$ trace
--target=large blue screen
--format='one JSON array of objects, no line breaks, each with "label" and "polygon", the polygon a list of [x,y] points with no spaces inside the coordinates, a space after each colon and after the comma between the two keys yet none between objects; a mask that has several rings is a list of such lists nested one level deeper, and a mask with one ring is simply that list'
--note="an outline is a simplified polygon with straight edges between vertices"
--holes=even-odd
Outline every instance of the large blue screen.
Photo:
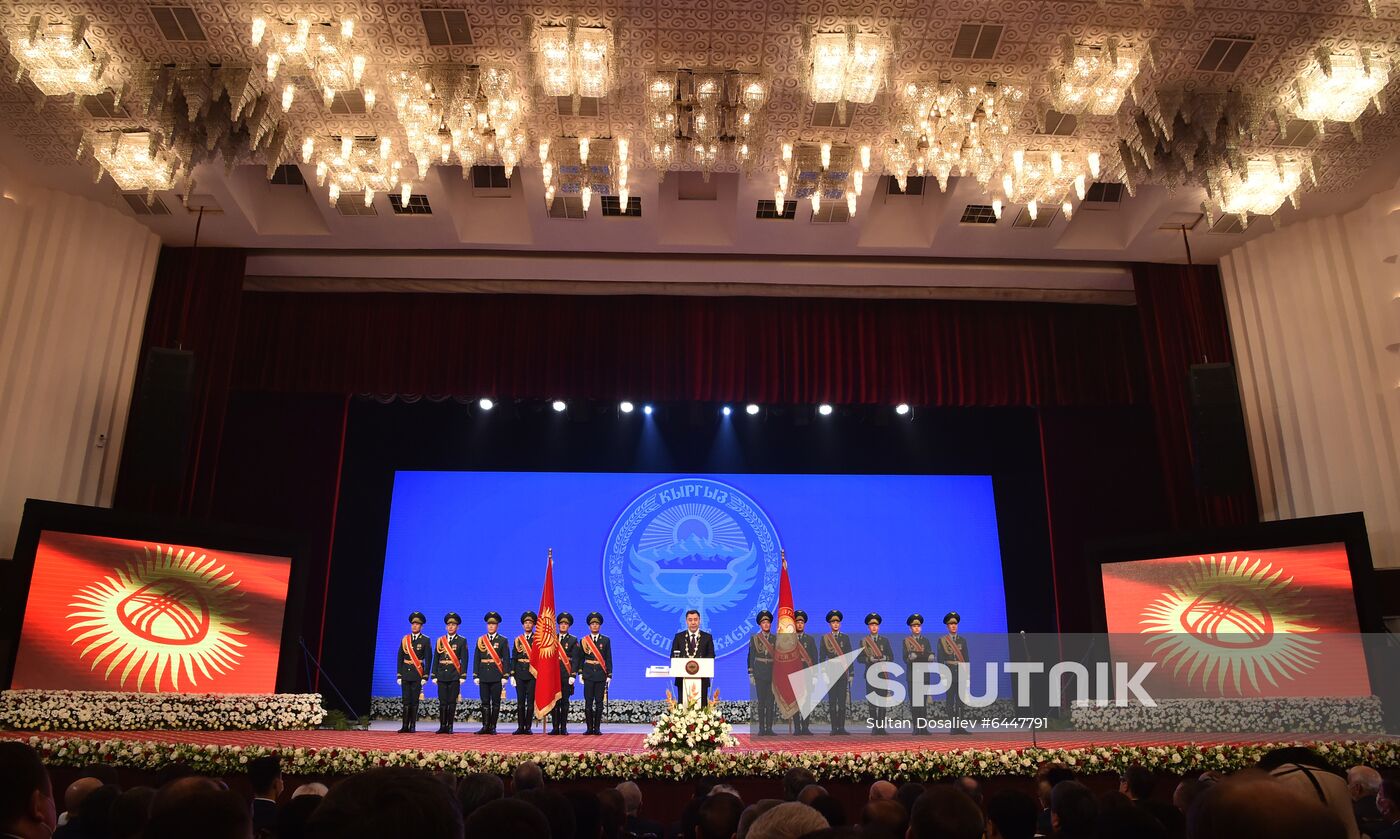
[{"label": "large blue screen", "polygon": [[481,472],[404,472],[395,477],[378,626],[373,694],[395,696],[395,654],[412,610],[426,612],[431,636],[443,634],[442,617],[450,610],[463,615],[462,633],[472,640],[484,630],[482,617],[489,609],[501,612],[508,638],[518,634],[520,612],[538,609],[548,548],[554,551],[556,610],[572,612],[582,633],[585,614],[596,610],[605,616],[603,632],[613,639],[615,674],[609,696],[620,699],[661,698],[670,682],[644,678],[647,666],[665,663],[672,635],[683,627],[685,610],[699,608],[719,654],[715,684],[724,698],[748,699],[744,646],[758,609],[776,610],[781,556],[786,555],[796,607],[811,614],[810,632],[828,631],[823,619],[830,608],[845,612],[844,632],[860,635],[867,612],[880,612],[887,631],[903,632],[908,614],[920,611],[934,632],[945,611],[959,610],[964,632],[1006,633],[1007,623],[992,481],[989,476],[827,475]]}]

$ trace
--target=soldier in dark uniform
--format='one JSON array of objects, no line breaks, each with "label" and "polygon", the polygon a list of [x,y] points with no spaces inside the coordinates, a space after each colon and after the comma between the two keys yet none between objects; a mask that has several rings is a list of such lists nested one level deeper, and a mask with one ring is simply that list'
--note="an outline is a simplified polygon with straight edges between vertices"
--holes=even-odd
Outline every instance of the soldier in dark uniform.
[{"label": "soldier in dark uniform", "polygon": [[[893,653],[888,639],[879,635],[882,618],[877,612],[868,613],[864,620],[870,633],[860,641],[860,653],[856,659],[868,669],[882,662],[893,660]],[[874,721],[872,733],[876,735],[886,735],[886,708],[872,701],[870,705],[871,715]]]},{"label": "soldier in dark uniform", "polygon": [[580,640],[582,651],[581,673],[584,681],[586,734],[601,735],[601,724],[607,688],[610,681],[613,666],[610,639],[599,632],[603,621],[601,613],[594,611],[585,618],[591,632]]},{"label": "soldier in dark uniform", "polygon": [[531,728],[534,712],[535,676],[532,670],[531,655],[532,636],[537,618],[536,612],[526,610],[521,616],[522,633],[515,638],[512,649],[513,669],[510,681],[512,687],[516,687],[517,713],[517,728],[512,734],[519,735],[528,735],[532,733]]},{"label": "soldier in dark uniform", "polygon": [[[832,735],[847,735],[845,723],[851,678],[851,671],[847,669],[832,683],[828,697],[828,707]],[[842,611],[833,609],[827,613],[826,620],[830,627],[830,632],[823,636],[820,648],[820,660],[825,661],[840,657],[852,651],[851,640],[847,634],[840,631],[843,615]]]},{"label": "soldier in dark uniform", "polygon": [[918,735],[926,735],[930,733],[927,726],[928,710],[925,703],[917,699],[915,689],[921,677],[915,672],[915,663],[929,663],[934,661],[934,650],[929,640],[922,635],[923,616],[917,612],[909,616],[906,622],[911,633],[903,640],[903,657],[908,677],[908,695],[912,733]]},{"label": "soldier in dark uniform", "polygon": [[966,666],[969,661],[967,640],[957,634],[961,616],[955,611],[951,611],[943,618],[947,633],[939,641],[937,648],[938,661],[947,665],[952,673],[952,684],[945,697],[945,708],[952,724],[951,733],[966,735],[972,733],[956,724],[959,713],[963,708],[959,693],[960,680],[965,677]]},{"label": "soldier in dark uniform", "polygon": [[462,619],[456,612],[449,612],[444,618],[446,634],[438,639],[435,649],[435,660],[432,679],[438,687],[440,710],[440,726],[437,733],[452,734],[456,709],[468,651],[467,642],[456,633]]},{"label": "soldier in dark uniform", "polygon": [[[794,623],[801,666],[804,670],[817,664],[817,647],[815,638],[804,631],[809,615],[803,610],[795,610],[794,615]],[[794,735],[811,735],[809,716],[801,714],[800,709],[792,721]],[[815,686],[809,683],[806,690],[811,691]]]},{"label": "soldier in dark uniform", "polygon": [[415,733],[424,680],[431,677],[431,672],[434,665],[432,641],[421,631],[427,619],[423,613],[415,611],[409,617],[411,632],[401,640],[398,655],[397,681],[402,690],[403,720],[399,733]]},{"label": "soldier in dark uniform", "polygon": [[550,735],[566,735],[570,700],[574,692],[575,681],[579,674],[582,661],[582,649],[578,639],[569,633],[574,620],[569,612],[560,612],[556,620],[560,653],[560,676],[561,696],[550,713],[551,725]]},{"label": "soldier in dark uniform", "polygon": [[755,691],[757,734],[763,736],[775,735],[773,728],[775,714],[775,698],[773,686],[773,675],[775,655],[775,640],[771,632],[773,616],[769,610],[761,610],[756,617],[760,631],[752,635],[749,642],[747,664],[749,678]]},{"label": "soldier in dark uniform", "polygon": [[504,691],[503,680],[510,671],[511,665],[509,661],[510,650],[506,639],[497,632],[501,619],[499,612],[489,611],[484,617],[487,632],[478,638],[474,649],[473,666],[474,682],[479,686],[483,726],[477,733],[495,735],[500,709],[501,696]]}]

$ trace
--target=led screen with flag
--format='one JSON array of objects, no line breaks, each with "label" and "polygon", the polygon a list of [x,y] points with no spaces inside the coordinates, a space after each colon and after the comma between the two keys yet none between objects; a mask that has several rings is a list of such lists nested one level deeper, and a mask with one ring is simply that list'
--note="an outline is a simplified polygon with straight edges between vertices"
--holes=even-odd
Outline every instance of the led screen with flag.
[{"label": "led screen with flag", "polygon": [[1244,551],[1231,551],[1104,564],[1102,571],[1107,623],[1115,658],[1161,662],[1147,684],[1156,696],[1226,696],[1249,697],[1321,696],[1366,696],[1372,692],[1362,643],[1347,552],[1342,543]]},{"label": "led screen with flag", "polygon": [[289,558],[82,534],[43,531],[38,542],[11,685],[15,689],[67,689],[121,691],[219,693],[269,693],[275,691],[283,620],[290,570]]}]

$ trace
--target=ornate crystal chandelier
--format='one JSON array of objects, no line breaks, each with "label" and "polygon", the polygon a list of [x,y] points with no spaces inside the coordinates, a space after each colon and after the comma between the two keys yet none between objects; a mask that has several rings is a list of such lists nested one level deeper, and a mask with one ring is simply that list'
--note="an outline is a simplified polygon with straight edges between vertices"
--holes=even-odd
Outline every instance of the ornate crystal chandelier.
[{"label": "ornate crystal chandelier", "polygon": [[949,81],[908,83],[900,90],[894,124],[884,150],[886,170],[904,190],[909,175],[924,176],[931,171],[943,191],[955,170],[961,175],[974,177],[985,188],[992,179],[1003,158],[1004,147],[1027,98],[1024,89],[1013,85],[985,84],[959,84]]},{"label": "ornate crystal chandelier", "polygon": [[[269,21],[260,17],[253,21],[251,39],[253,46],[258,47],[267,41],[266,73],[268,82],[274,82],[285,64],[305,73],[322,97],[326,107],[330,107],[336,93],[360,89],[367,62],[366,56],[355,51],[355,25],[352,19],[343,19],[337,28],[329,24],[313,25],[310,19],[302,17],[294,21]],[[283,111],[289,110],[294,101],[296,88],[295,83],[289,82],[282,88],[281,103]],[[374,89],[364,89],[363,94],[367,110],[373,108],[376,96]]]},{"label": "ornate crystal chandelier", "polygon": [[1233,165],[1223,161],[1207,170],[1207,195],[1221,211],[1238,215],[1243,226],[1247,224],[1249,215],[1273,215],[1287,199],[1296,208],[1304,174],[1313,175],[1311,163],[1303,157],[1281,155],[1274,157],[1255,157]]},{"label": "ornate crystal chandelier", "polygon": [[780,211],[789,198],[810,200],[813,213],[819,212],[823,203],[831,201],[845,201],[849,217],[854,217],[865,178],[870,172],[871,152],[869,145],[855,146],[824,141],[819,143],[782,143],[779,162],[777,166],[774,200]]},{"label": "ornate crystal chandelier", "polygon": [[738,71],[700,72],[684,70],[655,72],[648,86],[646,119],[651,136],[652,163],[662,170],[684,163],[677,155],[678,146],[688,145],[693,159],[689,162],[699,168],[707,180],[719,159],[721,148],[732,149],[735,163],[741,165],[749,161],[758,141],[761,111],[768,98],[768,84],[757,75]]},{"label": "ornate crystal chandelier", "polygon": [[416,161],[420,180],[435,160],[448,164],[454,156],[462,167],[464,178],[478,161],[500,162],[509,177],[524,155],[527,141],[524,130],[525,100],[510,70],[493,67],[465,67],[446,72],[399,70],[389,74],[387,81],[396,116],[404,132],[406,150]]},{"label": "ornate crystal chandelier", "polygon": [[1110,116],[1116,114],[1131,89],[1146,51],[1120,44],[1117,38],[1111,38],[1102,46],[1090,46],[1076,43],[1067,35],[1063,41],[1061,60],[1055,69],[1052,87],[1052,106],[1060,112],[1078,115],[1088,113],[1099,116]]},{"label": "ornate crystal chandelier", "polygon": [[9,41],[11,54],[19,65],[19,77],[28,76],[44,96],[63,96],[71,94],[82,96],[101,94],[111,86],[107,79],[108,59],[95,54],[85,42],[87,23],[83,16],[76,17],[71,25],[46,25],[40,15],[33,15],[26,29],[12,35]]},{"label": "ornate crystal chandelier", "polygon": [[122,191],[151,193],[174,188],[186,163],[160,136],[147,131],[107,131],[89,133],[86,141],[102,172],[107,173]]},{"label": "ornate crystal chandelier", "polygon": [[1061,152],[1057,150],[1029,150],[1017,148],[1010,152],[1010,162],[1001,173],[1000,194],[994,197],[993,206],[996,216],[1000,218],[1003,202],[1014,204],[1024,204],[1031,219],[1036,220],[1040,206],[1058,206],[1067,219],[1072,218],[1074,208],[1071,193],[1080,200],[1084,198],[1089,182],[1099,177],[1102,170],[1102,159],[1099,152],[1093,150],[1083,154]]},{"label": "ornate crystal chandelier", "polygon": [[[402,203],[407,206],[412,193],[411,182],[400,178],[402,163],[393,155],[392,140],[388,136],[380,137],[377,144],[372,140],[343,135],[331,151],[323,152],[316,164],[317,184],[328,187],[328,199],[331,206],[337,204],[343,194],[363,194],[365,206],[371,206],[376,193],[399,190]],[[303,149],[304,157],[309,158],[310,140]]]},{"label": "ornate crystal chandelier", "polygon": [[1374,101],[1378,110],[1382,110],[1378,95],[1389,82],[1389,66],[1382,57],[1364,50],[1356,53],[1331,54],[1322,50],[1311,64],[1298,76],[1286,97],[1287,109],[1297,118],[1319,123],[1327,121],[1354,123]]},{"label": "ornate crystal chandelier", "polygon": [[539,151],[546,207],[551,206],[557,196],[579,198],[584,213],[589,212],[594,196],[615,195],[624,211],[630,199],[631,146],[627,137],[614,138],[564,137],[551,141],[540,141]]},{"label": "ornate crystal chandelier", "polygon": [[546,95],[603,98],[607,96],[610,82],[613,41],[611,31],[604,27],[584,27],[571,22],[567,25],[539,25],[535,31],[535,48],[539,80]]},{"label": "ornate crystal chandelier", "polygon": [[867,104],[872,103],[883,83],[891,49],[887,38],[873,34],[858,34],[853,29],[844,33],[816,34],[811,38],[809,72],[809,94],[812,101],[818,103],[852,103]]}]

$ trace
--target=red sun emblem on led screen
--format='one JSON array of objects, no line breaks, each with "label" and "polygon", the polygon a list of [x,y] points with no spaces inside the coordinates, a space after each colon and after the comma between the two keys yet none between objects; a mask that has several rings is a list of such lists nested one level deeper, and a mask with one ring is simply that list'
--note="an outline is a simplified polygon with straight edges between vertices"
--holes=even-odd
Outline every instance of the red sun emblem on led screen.
[{"label": "red sun emblem on led screen", "polygon": [[256,693],[274,691],[290,562],[285,558],[87,535],[44,531],[40,536],[12,683],[13,688],[52,688],[155,692]]},{"label": "red sun emblem on led screen", "polygon": [[1104,564],[1102,569],[1107,620],[1115,655],[1158,661],[1153,685],[1159,692],[1201,696],[1357,696],[1371,693],[1345,545],[1334,544],[1184,556]]}]

